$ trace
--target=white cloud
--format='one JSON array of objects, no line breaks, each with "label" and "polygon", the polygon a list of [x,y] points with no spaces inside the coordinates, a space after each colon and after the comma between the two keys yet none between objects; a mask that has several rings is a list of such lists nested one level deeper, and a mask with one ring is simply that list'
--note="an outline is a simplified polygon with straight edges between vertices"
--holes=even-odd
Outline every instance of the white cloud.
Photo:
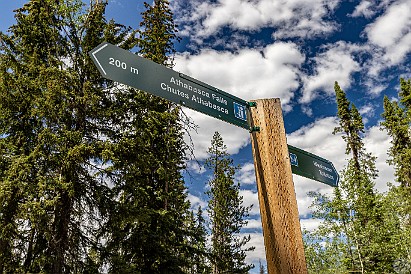
[{"label": "white cloud", "polygon": [[374,77],[378,76],[381,71],[404,62],[407,55],[411,54],[411,15],[409,11],[411,10],[411,2],[407,0],[399,0],[392,3],[385,3],[386,9],[382,15],[378,17],[375,21],[367,26],[364,31],[369,42],[372,46],[372,60],[368,63],[369,70],[369,74]]},{"label": "white cloud", "polygon": [[[368,87],[367,92],[372,96],[370,97],[375,98],[378,96],[384,91],[387,89],[388,85],[384,83],[377,83],[379,82],[377,78],[376,80],[373,76],[365,81],[365,85]],[[380,69],[377,65],[376,67],[371,67],[369,71],[369,73],[371,76],[373,75],[377,75],[372,71],[376,68],[375,72],[380,71]]]},{"label": "white cloud", "polygon": [[313,180],[296,175],[293,175],[293,178],[295,187],[297,202],[298,209],[300,218],[308,218],[313,213],[310,207],[313,203],[314,199],[308,196],[308,192],[312,191],[317,192],[331,196],[333,192],[333,188],[320,182],[314,181]]},{"label": "white cloud", "polygon": [[203,210],[208,206],[208,204],[207,202],[202,200],[200,197],[193,195],[189,193],[188,194],[187,199],[188,199],[191,205],[192,210],[196,211],[199,206],[201,206]]},{"label": "white cloud", "polygon": [[314,71],[314,75],[303,76],[303,87],[302,91],[303,95],[300,99],[300,103],[309,103],[318,97],[320,93],[324,93],[328,95],[334,95],[334,82],[337,81],[343,90],[351,86],[352,78],[352,74],[360,70],[360,64],[354,59],[354,53],[362,50],[360,46],[355,45],[340,41],[335,44],[327,46],[325,51],[312,58],[315,64]]},{"label": "white cloud", "polygon": [[[198,126],[197,132],[193,130],[190,133],[194,147],[194,155],[197,160],[203,160],[208,157],[207,150],[211,145],[211,141],[215,131],[219,132],[224,142],[227,146],[227,152],[232,155],[237,154],[241,148],[245,147],[249,142],[249,132],[246,130],[208,116],[190,109],[185,108],[184,111]],[[186,143],[190,142],[187,134],[185,138]]]},{"label": "white cloud", "polygon": [[252,163],[246,163],[242,165],[239,171],[237,171],[236,178],[236,180],[240,182],[243,186],[244,185],[256,184],[256,180],[255,173],[254,164]]},{"label": "white cloud", "polygon": [[364,0],[359,4],[357,5],[352,15],[354,17],[365,16],[363,17],[370,18],[373,14],[374,16],[374,11],[371,9],[373,5],[374,4],[370,1],[368,0]]},{"label": "white cloud", "polygon": [[367,130],[365,138],[363,139],[367,152],[371,153],[377,157],[376,167],[379,171],[379,176],[376,181],[376,187],[380,192],[384,192],[388,190],[387,183],[389,182],[394,183],[395,178],[394,174],[394,170],[392,166],[388,165],[387,161],[388,157],[387,151],[391,146],[391,138],[386,131],[382,131],[379,126],[374,126]]},{"label": "white cloud", "polygon": [[[189,55],[188,53],[178,54],[175,60],[176,64],[175,69],[245,100],[265,98],[281,98],[284,110],[291,110],[290,102],[299,86],[299,68],[305,58],[296,44],[278,42],[261,49],[243,49],[236,52],[220,52],[212,50],[204,50],[196,55]],[[212,136],[216,130],[220,132],[231,154],[235,154],[243,147],[249,143],[249,133],[245,130],[189,110],[185,110],[186,114],[199,126],[198,133],[191,131],[191,136],[195,145],[195,156],[200,160],[207,157],[206,151],[210,144]]]},{"label": "white cloud", "polygon": [[261,219],[251,219],[246,221],[248,221],[248,222],[246,226],[242,228],[249,229],[256,229],[261,230],[262,228],[262,226]]},{"label": "white cloud", "polygon": [[[356,45],[341,41],[335,44],[325,46],[326,51],[323,52],[314,57],[313,74],[304,76],[303,81],[302,97],[300,99],[300,103],[310,103],[322,94],[328,95],[332,95],[332,84],[337,80],[343,89],[349,88],[352,84],[353,78],[353,73],[358,72],[364,73],[363,82],[367,88],[366,92],[373,97],[379,96],[387,87],[386,83],[387,79],[380,74],[389,68],[406,62],[407,55],[411,53],[411,14],[407,11],[411,10],[411,2],[408,0],[377,0],[375,1],[363,0],[356,7],[351,16],[356,17],[364,16],[372,22],[364,28],[363,36],[369,40],[365,43]],[[372,18],[379,14],[381,15],[376,18]],[[363,59],[367,56],[371,57]]]},{"label": "white cloud", "polygon": [[301,111],[309,117],[313,117],[313,112],[312,108],[307,106],[308,105],[301,105]]},{"label": "white cloud", "polygon": [[[411,52],[411,27],[409,27],[408,33],[400,38],[395,42],[394,46],[389,46],[385,48],[386,50],[386,54],[384,59],[390,62],[390,64],[395,65],[401,63],[405,61],[405,57]],[[410,8],[411,10],[411,6],[410,4]],[[410,22],[411,24],[411,19]]]},{"label": "white cloud", "polygon": [[255,271],[258,271],[258,264],[260,260],[263,263],[265,263],[266,258],[265,254],[265,250],[264,241],[262,233],[245,233],[240,235],[245,236],[246,236],[250,235],[251,239],[247,244],[246,247],[249,247],[254,246],[255,250],[247,253],[246,262],[248,263],[252,263],[256,266],[253,271],[252,273],[259,273]]},{"label": "white cloud", "polygon": [[322,220],[311,218],[309,219],[301,219],[300,222],[302,231],[304,229],[305,229],[309,231],[313,231],[313,230],[317,229],[322,222]]},{"label": "white cloud", "polygon": [[397,0],[371,0],[373,1],[367,0],[362,0],[356,7],[354,11],[351,15],[353,17],[360,17],[362,16],[366,18],[370,18],[374,16],[375,14],[384,10],[391,4],[399,1]]},{"label": "white cloud", "polygon": [[219,32],[222,28],[227,26],[234,30],[254,31],[266,27],[276,27],[275,38],[298,37],[312,38],[316,36],[330,33],[337,29],[337,25],[333,22],[327,19],[336,8],[341,0],[313,0],[309,1],[303,0],[282,1],[262,0],[219,0],[215,2],[206,2],[194,0],[190,3],[180,0],[179,3],[175,4],[174,9],[180,19],[178,23],[184,26],[182,33],[186,35],[194,36],[200,41]]},{"label": "white cloud", "polygon": [[260,212],[258,198],[258,193],[250,190],[240,190],[240,196],[244,197],[243,198],[243,205],[246,207],[252,206],[251,210],[249,212],[250,216],[255,215],[260,215]]},{"label": "white cloud", "polygon": [[363,106],[359,109],[359,113],[363,116],[371,117],[372,116],[375,114],[375,107],[371,104],[367,104]]},{"label": "white cloud", "polygon": [[197,161],[188,161],[187,164],[187,168],[186,168],[188,171],[192,171],[196,173],[197,174],[202,174],[206,172],[206,168],[198,163]]},{"label": "white cloud", "polygon": [[359,113],[360,113],[363,119],[363,123],[366,124],[369,122],[368,118],[373,118],[375,115],[375,106],[371,105],[373,104],[367,103],[369,104],[364,105],[359,109]]},{"label": "white cloud", "polygon": [[293,96],[293,92],[299,87],[298,79],[299,69],[305,58],[296,44],[279,42],[267,46],[261,49],[242,49],[237,52],[224,52],[212,50],[204,50],[196,55],[180,54],[176,56],[176,64],[175,69],[207,83],[215,86],[246,100],[258,98],[264,98],[264,96],[277,97],[282,98],[283,104],[287,105]]},{"label": "white cloud", "polygon": [[330,158],[338,158],[338,161],[334,163],[337,169],[341,169],[343,167],[345,158],[344,154],[345,150],[345,144],[340,135],[333,135],[332,133],[335,127],[338,126],[338,121],[336,117],[327,117],[325,118],[319,119],[312,123],[302,127],[287,136],[288,142],[289,144],[310,152],[327,159]]},{"label": "white cloud", "polygon": [[409,33],[409,30],[411,22],[411,14],[408,12],[411,8],[411,3],[410,1],[402,3],[393,5],[380,17],[372,24],[368,26],[366,30],[368,38],[372,43],[381,47],[386,48],[392,46],[400,40],[404,35],[404,34]]}]

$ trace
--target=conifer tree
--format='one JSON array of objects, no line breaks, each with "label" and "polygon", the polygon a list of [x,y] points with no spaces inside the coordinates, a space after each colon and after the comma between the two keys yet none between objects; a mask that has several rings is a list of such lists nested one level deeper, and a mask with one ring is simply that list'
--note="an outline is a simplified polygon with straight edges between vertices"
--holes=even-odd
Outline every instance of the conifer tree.
[{"label": "conifer tree", "polygon": [[254,247],[245,248],[244,246],[249,242],[251,236],[245,237],[239,237],[240,229],[248,222],[244,219],[248,216],[249,207],[242,206],[243,198],[239,195],[240,184],[234,182],[234,177],[236,169],[233,165],[233,161],[226,151],[226,147],[220,134],[215,132],[208,151],[210,156],[206,161],[206,166],[213,171],[213,179],[209,182],[210,190],[206,193],[210,196],[209,205],[209,213],[212,233],[211,238],[211,261],[213,274],[228,273],[247,273],[254,266],[246,264],[245,260],[246,256],[246,251],[254,250]]},{"label": "conifer tree", "polygon": [[335,88],[340,126],[336,128],[334,132],[343,132],[343,138],[347,144],[347,154],[351,152],[352,158],[349,160],[347,168],[343,171],[342,181],[339,189],[335,191],[334,208],[338,209],[348,241],[352,248],[349,248],[349,253],[351,258],[355,258],[355,252],[358,256],[356,262],[352,259],[351,266],[362,271],[392,271],[393,258],[391,252],[386,252],[392,247],[390,231],[384,223],[384,215],[381,209],[381,197],[375,192],[374,183],[378,172],[375,166],[375,157],[366,152],[362,138],[364,131],[364,126],[362,118],[354,104],[350,103],[336,81]]},{"label": "conifer tree", "polygon": [[[185,150],[187,146],[183,143],[179,108],[167,101],[137,90],[118,85],[111,90],[116,95],[116,103],[113,110],[112,122],[115,126],[108,136],[112,143],[110,150],[112,155],[108,158],[112,159],[110,168],[113,172],[109,177],[113,184],[111,208],[108,209],[109,215],[104,230],[107,244],[103,258],[108,263],[111,273],[182,273],[189,268],[189,258],[190,244],[188,238],[193,227],[189,210],[189,203],[186,198],[186,191],[180,171],[184,168]],[[158,0],[152,5],[145,3],[146,10],[142,14],[141,30],[138,34],[138,47],[142,55],[160,64],[170,66],[169,55],[174,52],[173,41],[176,37],[176,31],[168,1]],[[121,107],[120,114],[116,108]]]},{"label": "conifer tree", "polygon": [[110,97],[103,91],[108,81],[102,80],[88,56],[88,52],[104,40],[112,42],[127,41],[125,28],[106,23],[103,16],[106,4],[102,3],[92,5],[89,10],[83,9],[83,2],[79,0],[56,1],[48,0],[32,0],[16,11],[16,24],[9,28],[9,34],[1,33],[2,46],[0,58],[0,175],[0,273],[83,273],[98,269],[93,250],[99,245],[94,231],[100,220],[101,201],[106,199],[107,188],[101,173],[102,152],[106,142],[100,137],[105,131],[103,127],[106,115],[104,105]]},{"label": "conifer tree", "polygon": [[382,129],[386,130],[392,138],[388,163],[394,166],[395,170],[396,180],[400,185],[397,187],[392,185],[390,191],[385,199],[385,204],[388,211],[397,213],[395,214],[390,214],[391,223],[395,223],[399,229],[393,231],[395,241],[397,263],[396,267],[401,269],[405,273],[411,271],[411,251],[408,246],[411,246],[411,164],[411,138],[410,134],[411,116],[411,79],[407,80],[401,78],[400,83],[399,102],[395,101],[390,101],[385,95],[384,100],[384,112],[382,116],[384,120],[381,124]]},{"label": "conifer tree", "polygon": [[16,11],[16,24],[9,28],[9,34],[0,33],[3,44],[0,59],[0,152],[0,212],[7,212],[0,215],[0,273],[79,273],[96,272],[100,267],[97,254],[99,244],[96,233],[106,202],[109,198],[104,169],[101,164],[104,160],[102,155],[110,143],[102,139],[107,129],[103,127],[110,114],[105,111],[110,108],[112,97],[103,90],[110,84],[101,77],[88,56],[88,52],[104,40],[114,43],[122,42],[126,46],[132,44],[133,36],[127,36],[130,30],[113,22],[107,23],[104,18],[106,3],[95,3],[86,10],[81,0],[54,1],[48,0],[32,0]]},{"label": "conifer tree", "polygon": [[[393,253],[394,245],[391,231],[396,228],[394,224],[387,225],[381,196],[377,194],[374,188],[374,181],[377,175],[377,171],[375,167],[375,157],[366,152],[362,138],[364,131],[364,126],[362,118],[354,104],[350,103],[345,94],[336,81],[335,88],[338,109],[339,125],[333,133],[341,132],[347,144],[346,153],[351,155],[347,167],[343,170],[339,187],[335,189],[333,200],[318,193],[310,193],[315,199],[315,208],[314,215],[319,218],[324,219],[324,223],[319,229],[317,236],[328,243],[327,249],[316,248],[321,252],[332,250],[342,255],[342,262],[348,271],[373,272],[393,272],[394,257]],[[337,262],[334,269],[341,269]]]},{"label": "conifer tree", "polygon": [[189,262],[189,266],[186,272],[188,274],[210,274],[211,270],[209,260],[209,251],[207,245],[207,237],[208,235],[202,209],[200,205],[197,210],[196,216],[194,222],[191,223],[195,226],[192,230],[192,234],[190,238],[190,249],[188,253]]},{"label": "conifer tree", "polygon": [[400,79],[400,91],[399,96],[400,101],[399,103],[395,101],[391,102],[385,95],[384,100],[384,111],[383,115],[384,120],[381,124],[383,128],[387,130],[392,139],[392,146],[389,153],[392,159],[388,162],[396,167],[396,176],[402,187],[411,191],[411,146],[410,131],[409,131],[411,120],[411,79],[407,81],[403,79]]}]

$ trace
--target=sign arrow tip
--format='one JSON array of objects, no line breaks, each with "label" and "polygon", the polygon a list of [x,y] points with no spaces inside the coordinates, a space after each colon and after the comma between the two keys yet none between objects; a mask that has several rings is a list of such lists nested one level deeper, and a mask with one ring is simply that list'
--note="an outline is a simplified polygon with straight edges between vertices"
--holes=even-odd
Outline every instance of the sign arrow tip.
[{"label": "sign arrow tip", "polygon": [[104,74],[104,75],[108,75],[107,74],[99,61],[96,56],[97,53],[102,50],[109,45],[107,44],[109,43],[105,43],[100,47],[96,49],[96,50],[91,53],[91,54],[100,68],[101,70]]}]

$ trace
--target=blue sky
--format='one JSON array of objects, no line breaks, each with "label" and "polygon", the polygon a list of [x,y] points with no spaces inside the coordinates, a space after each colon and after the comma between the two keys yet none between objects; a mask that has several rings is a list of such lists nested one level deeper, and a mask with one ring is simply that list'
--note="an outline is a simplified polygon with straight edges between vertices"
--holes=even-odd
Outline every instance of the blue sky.
[{"label": "blue sky", "polygon": [[[340,135],[331,135],[337,123],[335,98],[333,89],[334,81],[338,82],[363,115],[367,130],[364,136],[364,141],[368,150],[378,157],[377,164],[380,174],[375,186],[382,192],[387,190],[386,182],[394,180],[392,168],[386,164],[386,152],[390,144],[390,139],[379,127],[384,95],[395,101],[397,95],[400,77],[411,78],[411,0],[405,0],[287,0],[176,0],[171,2],[183,42],[176,45],[175,69],[246,100],[269,98],[281,98],[288,143],[332,161],[337,169],[341,170],[346,163],[345,146]],[[191,132],[196,158],[201,163],[207,156],[206,151],[214,132],[219,131],[236,163],[242,165],[236,177],[242,184],[242,193],[246,204],[254,204],[249,224],[244,232],[252,234],[252,244],[256,246],[256,251],[249,255],[249,260],[257,264],[259,259],[265,261],[249,133],[242,129],[187,109],[185,111],[199,127],[197,132]],[[317,227],[320,221],[310,218],[309,206],[312,201],[307,195],[307,191],[319,191],[332,194],[332,187],[294,175],[294,180],[302,227],[309,229]],[[138,27],[144,1],[132,0],[108,0],[107,19],[114,18],[118,23]],[[205,189],[209,174],[195,161],[189,161],[186,180],[193,206],[206,205]],[[13,22],[13,10],[27,1],[1,1],[0,20],[0,30],[5,31]]]}]

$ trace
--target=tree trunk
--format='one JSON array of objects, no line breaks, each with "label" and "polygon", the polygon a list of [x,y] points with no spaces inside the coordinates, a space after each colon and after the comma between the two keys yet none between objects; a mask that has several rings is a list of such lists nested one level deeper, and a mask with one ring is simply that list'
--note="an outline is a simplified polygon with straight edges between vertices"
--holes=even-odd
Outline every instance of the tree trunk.
[{"label": "tree trunk", "polygon": [[56,274],[66,273],[70,272],[65,268],[65,253],[69,248],[69,230],[70,218],[72,207],[72,201],[67,191],[62,191],[61,195],[55,210],[54,230],[53,232],[54,234],[52,239],[50,251],[51,251],[50,258],[52,258],[51,263],[51,273]]}]

